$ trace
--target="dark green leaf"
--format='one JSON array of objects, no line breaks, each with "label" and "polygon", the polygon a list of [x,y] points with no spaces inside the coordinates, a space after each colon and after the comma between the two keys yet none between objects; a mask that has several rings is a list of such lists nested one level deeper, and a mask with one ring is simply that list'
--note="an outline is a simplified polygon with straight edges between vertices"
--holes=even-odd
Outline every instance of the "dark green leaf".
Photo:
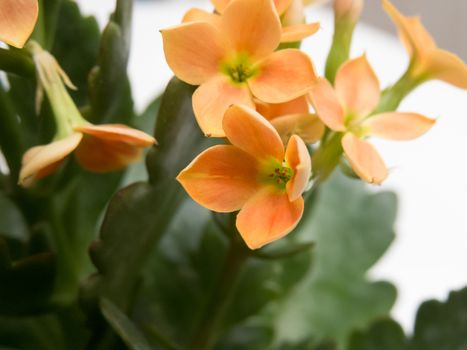
[{"label": "dark green leaf", "polygon": [[400,325],[392,320],[388,319],[383,319],[372,324],[368,330],[356,332],[351,336],[348,347],[348,350],[408,350],[408,344],[404,332]]},{"label": "dark green leaf", "polygon": [[116,332],[122,339],[129,348],[131,350],[151,350],[151,348],[144,337],[128,317],[111,302],[106,299],[102,299],[100,303],[100,307],[103,314],[106,319],[112,326],[112,327]]}]

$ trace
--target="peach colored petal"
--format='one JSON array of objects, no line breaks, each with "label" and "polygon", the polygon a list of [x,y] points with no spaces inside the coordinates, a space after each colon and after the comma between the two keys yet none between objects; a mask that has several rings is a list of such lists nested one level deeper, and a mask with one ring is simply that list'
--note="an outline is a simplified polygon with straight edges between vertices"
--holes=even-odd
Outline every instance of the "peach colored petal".
[{"label": "peach colored petal", "polygon": [[291,6],[292,0],[274,0],[274,3],[277,11],[279,15],[281,15]]},{"label": "peach colored petal", "polygon": [[461,58],[450,52],[440,49],[438,49],[431,52],[424,62],[422,62],[420,69],[432,79],[437,79],[463,89],[467,89],[467,66]]},{"label": "peach colored petal", "polygon": [[342,145],[346,156],[352,168],[360,178],[369,183],[380,184],[387,178],[388,174],[387,168],[376,149],[368,142],[360,139],[351,133],[347,133],[342,140]]},{"label": "peach colored petal", "polygon": [[165,56],[168,64],[178,78],[192,85],[200,85],[220,72],[221,67],[221,63],[224,58],[227,51],[227,45],[223,36],[212,24],[204,22],[190,22],[162,30],[163,41]]},{"label": "peach colored petal", "polygon": [[31,185],[34,181],[50,174],[59,166],[63,159],[76,149],[82,140],[82,133],[73,133],[73,134],[63,139],[45,145],[33,147],[24,154],[22,162],[22,167],[19,176],[19,182],[22,186],[27,187]]},{"label": "peach colored petal", "polygon": [[233,47],[236,52],[242,52],[257,58],[261,58],[270,54],[277,48],[280,42],[281,32],[281,25],[280,20],[272,0],[234,0],[226,9],[221,20],[221,29],[230,40]]},{"label": "peach colored petal", "polygon": [[309,111],[308,101],[306,96],[302,96],[287,102],[275,104],[271,104],[263,102],[259,100],[255,101],[256,106],[256,110],[264,117],[269,120],[282,116],[292,114],[307,114]]},{"label": "peach colored petal", "polygon": [[108,138],[99,135],[85,134],[79,146],[75,152],[75,156],[81,167],[93,172],[102,173],[116,171],[120,170],[137,161],[142,157],[142,151],[144,146],[140,146],[116,139],[112,137]]},{"label": "peach colored petal", "polygon": [[202,85],[194,92],[192,100],[194,113],[198,123],[203,132],[206,136],[219,137],[224,137],[225,135],[222,125],[222,121],[225,113],[229,106],[236,104],[241,104],[254,107],[254,104],[248,88],[246,84],[233,84],[228,79],[220,74]]},{"label": "peach colored petal", "polygon": [[379,103],[380,95],[380,91],[379,82],[365,55],[348,61],[341,66],[337,73],[335,83],[335,89],[337,94],[343,103],[346,109],[346,113],[352,115],[357,120],[365,117],[373,111]]},{"label": "peach colored petal", "polygon": [[392,140],[412,140],[424,134],[433,126],[436,121],[416,113],[409,113],[391,112],[389,113],[384,113],[373,116],[364,122],[363,127],[368,129],[368,134],[379,137]]},{"label": "peach colored petal", "polygon": [[22,48],[34,29],[38,16],[38,0],[0,0],[0,40],[8,44],[18,48]]},{"label": "peach colored petal", "polygon": [[178,175],[177,179],[182,185],[191,197],[199,204],[211,210],[219,212],[230,212],[239,210],[246,202],[249,198],[255,194],[258,189],[257,176],[257,161],[252,157],[243,151],[231,145],[217,145],[206,150],[197,157]]},{"label": "peach colored petal", "polygon": [[316,23],[303,24],[299,24],[287,26],[283,28],[282,32],[281,41],[283,43],[288,43],[301,41],[306,38],[316,33],[320,28],[320,23],[316,22]]},{"label": "peach colored petal", "polygon": [[118,141],[127,143],[137,147],[147,147],[157,143],[155,138],[141,131],[127,126],[122,124],[112,124],[96,125],[89,124],[81,126],[75,127],[74,128],[75,131],[81,132],[84,134],[91,135],[100,138],[104,140],[113,141]]},{"label": "peach colored petal", "polygon": [[234,145],[256,158],[261,160],[271,158],[282,161],[284,157],[284,147],[278,133],[268,121],[253,109],[240,105],[233,105],[226,111],[223,121],[223,127],[228,140]]},{"label": "peach colored petal", "polygon": [[273,53],[260,63],[258,75],[248,80],[248,84],[254,96],[263,101],[269,103],[279,103],[286,102],[304,95],[308,92],[317,78],[314,66],[311,60],[306,54],[299,50],[293,49],[285,49]]},{"label": "peach colored petal", "polygon": [[192,8],[186,12],[182,20],[182,23],[195,22],[206,22],[211,24],[215,26],[219,26],[220,24],[220,16],[211,12],[196,8]]},{"label": "peach colored petal", "polygon": [[304,207],[304,202],[302,196],[291,203],[286,193],[276,192],[270,189],[266,188],[250,198],[237,216],[236,227],[247,245],[251,249],[258,249],[265,245],[281,238],[293,230],[300,220],[302,216]]},{"label": "peach colored petal", "polygon": [[382,0],[383,7],[397,27],[403,41],[406,45],[410,54],[417,54],[422,56],[427,52],[436,48],[436,44],[431,36],[424,27],[419,18],[415,17],[407,17],[401,14],[393,4],[388,0]]},{"label": "peach colored petal", "polygon": [[296,134],[307,143],[314,143],[320,140],[323,135],[325,128],[323,123],[315,114],[290,114],[271,120],[271,123],[278,132],[283,142],[286,143],[292,135]]},{"label": "peach colored petal", "polygon": [[293,176],[286,186],[286,190],[290,201],[292,202],[300,198],[303,192],[307,186],[311,175],[311,159],[307,147],[301,138],[294,134],[290,139],[288,143],[285,158],[287,164],[294,172]]},{"label": "peach colored petal", "polygon": [[215,8],[218,13],[223,13],[224,11],[231,1],[232,0],[211,0]]},{"label": "peach colored petal", "polygon": [[330,128],[335,131],[343,131],[346,129],[344,124],[345,118],[344,111],[338,97],[335,92],[331,84],[325,78],[319,78],[317,82],[312,87],[310,93],[310,97],[315,110],[321,120]]}]

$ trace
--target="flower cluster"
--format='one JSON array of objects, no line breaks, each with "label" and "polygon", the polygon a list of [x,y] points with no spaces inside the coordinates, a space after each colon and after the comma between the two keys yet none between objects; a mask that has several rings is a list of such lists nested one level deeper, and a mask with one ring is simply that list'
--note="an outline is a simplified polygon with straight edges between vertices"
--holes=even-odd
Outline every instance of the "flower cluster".
[{"label": "flower cluster", "polygon": [[[355,173],[365,182],[379,184],[388,176],[387,167],[367,138],[373,136],[394,140],[409,140],[419,137],[430,129],[435,121],[420,114],[395,111],[401,101],[391,97],[391,92],[402,98],[423,82],[430,79],[439,79],[463,88],[467,87],[467,66],[454,55],[438,48],[418,19],[405,17],[387,0],[383,0],[383,6],[398,27],[411,56],[410,65],[400,84],[395,84],[394,89],[404,86],[406,90],[381,92],[379,82],[365,55],[354,59],[342,58],[343,51],[333,57],[333,50],[328,60],[336,69],[328,78],[318,77],[311,60],[306,53],[283,43],[299,42],[317,31],[320,24],[305,22],[302,0],[212,0],[215,9],[213,13],[194,8],[186,13],[181,24],[161,31],[167,62],[177,77],[187,83],[199,86],[193,95],[193,110],[199,126],[207,137],[225,137],[228,144],[211,147],[202,153],[180,173],[177,179],[196,202],[215,212],[238,212],[236,226],[248,246],[254,250],[289,233],[298,223],[303,213],[304,203],[302,195],[312,181],[319,183],[325,179],[336,165],[346,159]],[[342,20],[345,31],[352,31],[361,11],[364,2],[353,0],[335,0],[336,28]],[[309,149],[314,149],[315,154],[310,158]],[[315,111],[310,112],[309,101]],[[344,39],[352,38],[348,32]]]}]

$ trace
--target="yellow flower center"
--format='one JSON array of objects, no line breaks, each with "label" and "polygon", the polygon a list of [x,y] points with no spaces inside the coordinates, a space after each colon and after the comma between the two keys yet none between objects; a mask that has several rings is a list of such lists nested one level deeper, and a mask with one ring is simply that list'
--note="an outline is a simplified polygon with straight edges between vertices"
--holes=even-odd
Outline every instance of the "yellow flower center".
[{"label": "yellow flower center", "polygon": [[276,161],[264,165],[264,169],[261,173],[261,181],[266,184],[271,185],[275,187],[279,190],[286,190],[286,185],[292,178],[294,174],[294,170],[284,163],[282,164]]},{"label": "yellow flower center", "polygon": [[258,73],[258,70],[251,61],[247,54],[241,53],[224,62],[222,66],[222,71],[235,83],[239,84],[244,83],[249,79]]}]

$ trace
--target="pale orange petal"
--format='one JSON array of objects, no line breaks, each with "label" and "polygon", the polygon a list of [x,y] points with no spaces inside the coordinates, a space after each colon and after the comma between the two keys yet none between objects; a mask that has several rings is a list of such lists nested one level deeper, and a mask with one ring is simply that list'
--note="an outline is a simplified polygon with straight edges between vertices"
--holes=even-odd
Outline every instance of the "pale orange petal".
[{"label": "pale orange petal", "polygon": [[22,48],[34,29],[38,16],[38,0],[0,0],[0,40],[8,44],[18,48]]},{"label": "pale orange petal", "polygon": [[198,123],[203,132],[206,136],[221,137],[226,136],[222,127],[222,121],[225,113],[229,106],[236,104],[241,104],[254,107],[253,101],[248,88],[245,84],[234,84],[227,78],[219,74],[218,76],[201,85],[194,93],[192,98],[193,104],[193,109]]},{"label": "pale orange petal", "polygon": [[302,96],[287,102],[276,104],[272,104],[263,102],[259,100],[255,101],[256,106],[256,110],[264,117],[269,120],[282,116],[293,114],[307,114],[309,111],[308,101],[306,96]]},{"label": "pale orange petal", "polygon": [[320,140],[323,135],[325,127],[322,121],[314,114],[291,114],[276,118],[270,121],[274,127],[278,132],[284,143],[288,141],[291,136],[295,134],[299,136],[307,143],[314,143]]},{"label": "pale orange petal", "polygon": [[335,92],[331,84],[325,78],[319,78],[317,82],[312,87],[310,93],[310,97],[315,110],[317,113],[319,118],[330,128],[335,131],[345,131],[344,118],[345,118],[344,111],[338,97]]},{"label": "pale orange petal", "polygon": [[222,17],[221,23],[221,27],[223,31],[229,39],[236,52],[242,52],[257,58],[260,58],[270,54],[277,48],[280,42],[281,32],[281,27],[280,20],[272,0],[235,0],[227,7]]},{"label": "pale orange petal", "polygon": [[364,128],[368,128],[368,134],[379,137],[392,140],[412,140],[424,134],[433,126],[436,121],[416,113],[409,113],[391,112],[389,113],[384,113],[373,116],[364,122]]},{"label": "pale orange petal", "polygon": [[111,172],[121,170],[133,163],[141,159],[143,148],[124,142],[88,135],[84,135],[83,139],[79,146],[75,152],[75,156],[81,167],[90,171],[100,173]]},{"label": "pale orange petal", "polygon": [[344,105],[347,114],[353,115],[356,120],[366,117],[375,109],[379,102],[380,96],[380,91],[379,82],[365,55],[348,61],[341,66],[337,73],[335,83],[335,90]]},{"label": "pale orange petal", "polygon": [[278,133],[268,121],[253,109],[245,106],[237,105],[233,105],[226,111],[223,121],[223,127],[226,135],[231,143],[256,158],[261,160],[266,159],[273,158],[282,162],[284,155],[284,147]]},{"label": "pale orange petal", "polygon": [[249,86],[254,96],[263,101],[269,103],[279,103],[286,102],[304,95],[308,92],[315,81],[317,77],[312,61],[306,54],[299,50],[293,49],[286,49],[275,52],[262,61],[259,67],[260,73],[253,78],[248,80]]},{"label": "pale orange petal", "polygon": [[387,168],[376,149],[368,142],[360,139],[351,133],[347,133],[342,140],[342,145],[346,156],[352,168],[360,178],[369,183],[380,184],[387,178],[388,174]]},{"label": "pale orange petal", "polygon": [[320,23],[311,23],[309,24],[300,24],[288,26],[283,28],[282,32],[281,41],[283,43],[287,43],[301,41],[306,38],[316,33],[320,28]]},{"label": "pale orange petal", "polygon": [[427,52],[436,48],[436,44],[431,36],[424,27],[419,18],[415,17],[407,17],[401,14],[393,4],[388,0],[382,0],[383,7],[390,17],[398,29],[401,37],[408,49],[410,54],[416,54],[422,57]]},{"label": "pale orange petal", "polygon": [[111,124],[95,125],[89,124],[81,126],[74,127],[74,130],[85,134],[94,136],[101,139],[110,141],[123,142],[130,144],[137,147],[147,147],[157,143],[156,142],[155,138],[141,131],[122,124]]},{"label": "pale orange petal", "polygon": [[255,194],[258,189],[257,176],[257,161],[252,157],[243,151],[231,145],[218,145],[208,149],[195,158],[189,166],[182,170],[177,179],[182,185],[191,197],[199,204],[211,210],[219,212],[230,212],[239,210],[246,202],[249,198]]},{"label": "pale orange petal", "polygon": [[211,0],[215,8],[218,13],[223,13],[224,11],[231,1],[232,0]]},{"label": "pale orange petal", "polygon": [[204,22],[190,22],[162,30],[163,41],[165,56],[168,64],[178,78],[192,85],[200,85],[220,72],[221,68],[221,63],[225,56],[227,45],[222,35],[212,24]]},{"label": "pale orange petal", "polygon": [[63,159],[76,149],[82,140],[82,133],[75,133],[65,138],[45,145],[33,147],[24,154],[22,163],[22,167],[19,176],[19,182],[22,186],[27,187],[31,185],[34,181],[50,174],[56,169]]},{"label": "pale orange petal", "polygon": [[440,80],[463,89],[467,89],[467,66],[460,57],[454,54],[444,50],[438,49],[431,52],[421,64],[420,69],[432,79]]},{"label": "pale orange petal", "polygon": [[201,21],[202,22],[206,22],[211,24],[215,26],[219,26],[220,24],[220,16],[211,12],[196,8],[192,8],[186,12],[182,20],[182,23],[195,22]]},{"label": "pale orange petal", "polygon": [[304,207],[304,202],[302,196],[291,203],[286,193],[276,192],[267,188],[258,193],[247,202],[238,215],[236,225],[239,232],[247,245],[251,249],[258,249],[265,245],[281,238],[293,230],[300,220],[302,216]]},{"label": "pale orange petal", "polygon": [[293,176],[286,186],[288,197],[291,202],[299,199],[307,186],[311,175],[311,159],[307,147],[301,138],[294,134],[290,139],[288,143],[285,158],[287,164],[294,172]]},{"label": "pale orange petal", "polygon": [[277,11],[279,15],[281,15],[291,6],[292,0],[274,0],[274,3]]}]

